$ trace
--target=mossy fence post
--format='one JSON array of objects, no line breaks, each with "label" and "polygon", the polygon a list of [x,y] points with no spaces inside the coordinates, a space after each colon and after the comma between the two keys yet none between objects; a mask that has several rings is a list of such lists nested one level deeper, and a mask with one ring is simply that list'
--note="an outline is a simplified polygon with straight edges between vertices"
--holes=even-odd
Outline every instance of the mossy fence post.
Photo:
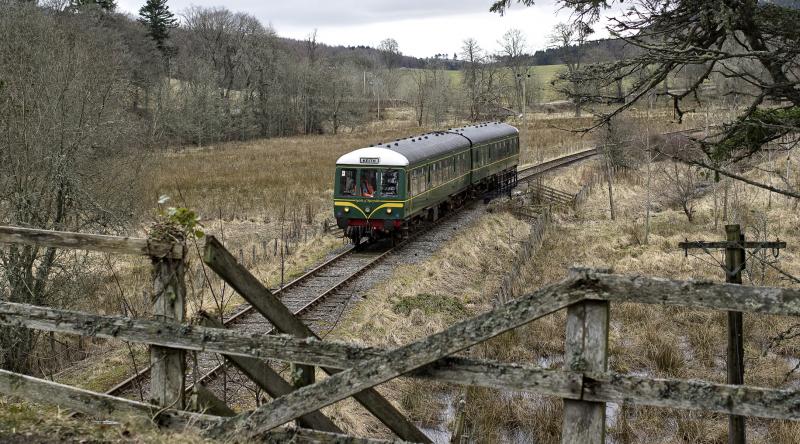
[{"label": "mossy fence post", "polygon": [[[583,373],[603,373],[607,371],[607,362],[609,319],[609,302],[592,300],[570,305],[567,310],[567,318],[565,344],[565,357],[564,370]],[[605,444],[605,414],[606,404],[602,402],[585,401],[564,399],[564,409],[562,431],[562,444]]]},{"label": "mossy fence post", "polygon": [[[152,298],[154,319],[164,322],[180,324],[184,322],[186,309],[185,304],[185,254],[177,258],[165,256],[150,256],[152,261],[153,291]],[[150,346],[151,370],[151,402],[159,406],[180,409],[184,409],[185,373],[185,352],[180,349],[156,346]],[[187,252],[184,243],[182,251]]]}]

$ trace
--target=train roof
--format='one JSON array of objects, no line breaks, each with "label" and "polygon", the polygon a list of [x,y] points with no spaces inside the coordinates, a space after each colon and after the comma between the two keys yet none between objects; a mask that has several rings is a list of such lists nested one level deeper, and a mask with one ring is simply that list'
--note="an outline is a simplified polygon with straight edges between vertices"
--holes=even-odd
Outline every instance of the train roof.
[{"label": "train roof", "polygon": [[428,159],[435,158],[450,152],[468,148],[472,145],[495,139],[518,134],[518,130],[514,127],[504,123],[490,122],[458,128],[453,128],[446,131],[437,131],[407,138],[378,144],[367,148],[362,148],[348,153],[342,156],[337,160],[337,164],[346,165],[403,166],[415,164]]}]

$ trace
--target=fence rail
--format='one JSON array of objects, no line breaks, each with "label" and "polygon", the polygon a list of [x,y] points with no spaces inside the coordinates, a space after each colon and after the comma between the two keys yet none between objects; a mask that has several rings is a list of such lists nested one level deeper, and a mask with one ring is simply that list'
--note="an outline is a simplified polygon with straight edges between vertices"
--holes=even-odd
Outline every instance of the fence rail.
[{"label": "fence rail", "polygon": [[140,238],[124,237],[43,230],[4,226],[0,226],[0,243],[32,245],[36,246],[57,248],[76,249],[116,254],[132,255],[179,259],[183,257],[184,253],[183,246],[177,242],[166,242]]}]

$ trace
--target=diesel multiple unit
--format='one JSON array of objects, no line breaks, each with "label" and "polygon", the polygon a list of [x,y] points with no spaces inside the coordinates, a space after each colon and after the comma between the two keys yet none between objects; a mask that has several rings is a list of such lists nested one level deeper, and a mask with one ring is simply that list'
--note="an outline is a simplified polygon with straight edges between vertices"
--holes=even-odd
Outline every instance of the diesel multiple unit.
[{"label": "diesel multiple unit", "polygon": [[340,157],[336,164],[334,192],[334,214],[338,224],[357,246],[363,237],[374,239],[390,236],[400,237],[420,221],[437,219],[444,213],[470,199],[515,186],[519,152],[519,131],[514,127],[500,122],[491,122],[466,127],[433,132],[355,150]]}]

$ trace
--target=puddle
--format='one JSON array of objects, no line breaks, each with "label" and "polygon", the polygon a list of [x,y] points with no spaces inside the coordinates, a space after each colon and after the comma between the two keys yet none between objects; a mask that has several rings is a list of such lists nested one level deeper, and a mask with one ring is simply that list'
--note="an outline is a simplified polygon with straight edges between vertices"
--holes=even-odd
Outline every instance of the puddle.
[{"label": "puddle", "polygon": [[438,400],[444,408],[440,413],[438,424],[432,425],[423,425],[417,424],[421,431],[436,444],[448,444],[452,436],[452,432],[449,426],[454,422],[456,413],[456,404],[457,400],[454,395],[448,393],[440,395]]}]

